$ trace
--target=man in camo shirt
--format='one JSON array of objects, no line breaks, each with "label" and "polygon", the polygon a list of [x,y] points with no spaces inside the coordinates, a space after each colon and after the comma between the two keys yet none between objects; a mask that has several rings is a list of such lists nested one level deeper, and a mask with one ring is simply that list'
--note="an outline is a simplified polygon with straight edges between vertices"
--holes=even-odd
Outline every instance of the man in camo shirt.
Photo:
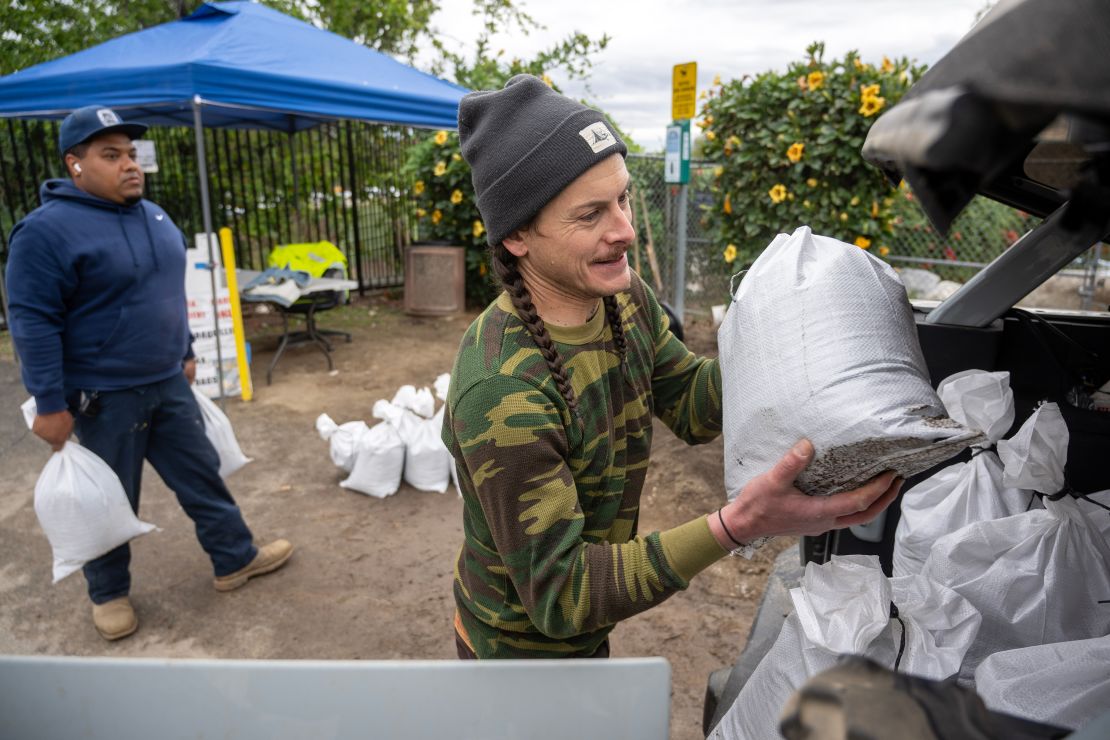
[{"label": "man in camo shirt", "polygon": [[704,568],[730,552],[748,554],[768,536],[813,534],[870,521],[894,499],[901,483],[888,472],[853,492],[811,499],[792,484],[813,455],[812,445],[803,440],[724,508],[668,530],[641,536],[636,532],[641,493],[650,456],[653,415],[689,444],[710,442],[721,432],[721,376],[717,360],[695,357],[670,331],[668,321],[651,289],[629,269],[625,254],[633,239],[625,143],[599,112],[559,95],[534,76],[519,75],[501,90],[471,93],[460,102],[459,135],[491,246],[491,263],[506,291],[471,324],[462,341],[452,374],[442,435],[456,462],[464,505],[464,542],[457,560],[454,585],[456,642],[460,658],[532,658],[608,656],[608,635],[615,623],[664,601]]}]

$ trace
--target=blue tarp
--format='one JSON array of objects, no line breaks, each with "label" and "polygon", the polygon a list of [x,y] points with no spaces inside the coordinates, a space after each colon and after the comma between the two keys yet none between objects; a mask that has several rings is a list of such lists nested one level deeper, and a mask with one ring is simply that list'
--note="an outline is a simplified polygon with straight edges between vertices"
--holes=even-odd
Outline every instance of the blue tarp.
[{"label": "blue tarp", "polygon": [[83,105],[100,104],[116,108],[125,119],[164,125],[193,125],[193,101],[200,98],[204,125],[272,129],[290,132],[307,128],[329,119],[352,119],[438,128],[456,128],[458,102],[467,90],[404,65],[383,54],[250,1],[207,3],[187,18],[129,34],[63,58],[24,69],[0,79],[0,117],[56,119]]}]

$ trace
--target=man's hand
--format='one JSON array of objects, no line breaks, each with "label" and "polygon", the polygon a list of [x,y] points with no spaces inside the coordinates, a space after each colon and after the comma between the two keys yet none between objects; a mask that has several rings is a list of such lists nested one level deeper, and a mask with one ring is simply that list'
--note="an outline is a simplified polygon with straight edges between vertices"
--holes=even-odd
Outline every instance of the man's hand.
[{"label": "man's hand", "polygon": [[183,372],[190,385],[194,383],[196,372],[196,362],[195,358],[184,360],[183,367]]},{"label": "man's hand", "polygon": [[[743,543],[765,536],[781,536],[814,535],[871,521],[895,499],[904,481],[891,470],[881,474],[859,488],[829,496],[808,496],[794,486],[795,479],[809,465],[815,450],[809,440],[802,440],[769,471],[751,480],[736,499],[722,509],[722,515],[730,532]],[[717,516],[711,516],[708,521],[717,540],[727,551],[736,547],[721,528]]]},{"label": "man's hand", "polygon": [[74,425],[74,418],[68,410],[64,410],[47,414],[40,414],[35,417],[32,428],[33,433],[50,444],[54,451],[60,451],[72,433]]}]

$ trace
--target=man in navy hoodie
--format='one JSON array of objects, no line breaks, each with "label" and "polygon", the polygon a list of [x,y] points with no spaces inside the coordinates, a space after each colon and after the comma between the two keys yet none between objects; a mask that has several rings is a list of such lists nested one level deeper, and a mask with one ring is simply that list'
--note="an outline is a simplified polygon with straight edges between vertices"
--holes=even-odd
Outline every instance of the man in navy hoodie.
[{"label": "man in navy hoodie", "polygon": [[[82,444],[102,458],[116,472],[137,514],[143,461],[148,459],[195,523],[197,538],[214,565],[215,588],[225,592],[281,567],[292,554],[292,544],[281,539],[256,549],[249,529],[219,474],[219,457],[205,435],[201,413],[190,388],[195,370],[184,295],[185,244],[183,235],[162,208],[143,198],[144,180],[132,141],[147,130],[142,124],[125,123],[109,108],[90,106],[71,113],[60,126],[59,144],[70,179],[51,179],[41,186],[42,205],[16,225],[11,234],[7,276],[11,333],[22,362],[22,380],[38,406],[33,432],[59,451],[74,431]],[[96,630],[111,641],[132,634],[139,624],[130,600],[130,548],[127,543],[84,565]]]}]

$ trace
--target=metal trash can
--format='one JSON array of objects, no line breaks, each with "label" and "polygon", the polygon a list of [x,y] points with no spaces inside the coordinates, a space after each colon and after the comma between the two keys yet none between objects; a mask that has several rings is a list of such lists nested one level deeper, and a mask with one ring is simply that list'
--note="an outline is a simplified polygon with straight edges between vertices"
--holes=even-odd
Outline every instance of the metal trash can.
[{"label": "metal trash can", "polygon": [[439,242],[419,242],[411,245],[405,250],[405,272],[403,309],[406,314],[421,316],[440,316],[460,313],[465,310],[465,247]]}]

